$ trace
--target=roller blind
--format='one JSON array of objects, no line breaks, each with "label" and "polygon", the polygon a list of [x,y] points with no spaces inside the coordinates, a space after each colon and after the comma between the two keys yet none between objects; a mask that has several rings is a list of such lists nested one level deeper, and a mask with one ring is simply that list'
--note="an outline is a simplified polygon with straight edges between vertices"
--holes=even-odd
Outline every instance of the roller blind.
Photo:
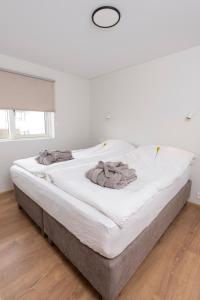
[{"label": "roller blind", "polygon": [[8,71],[0,70],[0,109],[12,109],[17,110],[36,111],[51,112],[55,111],[54,94],[54,82],[50,80],[47,80],[33,77]]}]

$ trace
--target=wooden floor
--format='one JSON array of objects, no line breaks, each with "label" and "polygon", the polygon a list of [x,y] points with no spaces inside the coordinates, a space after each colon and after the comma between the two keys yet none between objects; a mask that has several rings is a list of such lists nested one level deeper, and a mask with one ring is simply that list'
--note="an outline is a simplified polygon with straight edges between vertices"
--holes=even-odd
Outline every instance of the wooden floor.
[{"label": "wooden floor", "polygon": [[[17,299],[56,300],[97,300],[101,298],[90,285],[60,253],[56,248],[49,246],[46,239],[41,236],[39,231],[22,211],[18,210],[12,193],[0,195],[0,299],[13,300]],[[200,208],[193,205],[187,205],[171,226],[129,282],[121,294],[119,300],[200,300]]]}]

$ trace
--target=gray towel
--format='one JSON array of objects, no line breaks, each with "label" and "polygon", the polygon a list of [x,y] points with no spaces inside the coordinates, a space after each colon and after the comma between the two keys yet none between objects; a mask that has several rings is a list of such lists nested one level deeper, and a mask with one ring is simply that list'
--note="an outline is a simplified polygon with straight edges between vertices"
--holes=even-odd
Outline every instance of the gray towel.
[{"label": "gray towel", "polygon": [[90,170],[86,173],[86,177],[94,183],[103,187],[105,187],[115,189],[119,189],[123,188],[133,181],[137,179],[137,177],[136,173],[134,169],[129,169],[127,164],[125,164],[121,162],[106,162],[100,161],[96,167]]},{"label": "gray towel", "polygon": [[38,157],[36,159],[38,163],[45,165],[49,165],[56,162],[60,162],[69,160],[73,159],[71,151],[58,151],[60,150],[52,151],[45,150],[40,152]]}]

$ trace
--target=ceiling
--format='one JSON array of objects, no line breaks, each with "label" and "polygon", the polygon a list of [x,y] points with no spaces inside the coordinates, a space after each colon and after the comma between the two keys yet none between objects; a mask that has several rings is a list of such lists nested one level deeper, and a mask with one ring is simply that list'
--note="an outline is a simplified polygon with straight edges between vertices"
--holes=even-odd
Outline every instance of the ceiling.
[{"label": "ceiling", "polygon": [[[88,78],[92,78],[107,73],[132,65],[136,65],[175,52],[200,44],[200,0],[194,0],[112,0],[16,0],[0,0],[0,53],[23,59],[57,69],[77,74]],[[121,11],[121,21],[116,27],[108,29],[102,29],[95,27],[91,21],[91,15],[94,9],[102,5],[114,5]]]}]

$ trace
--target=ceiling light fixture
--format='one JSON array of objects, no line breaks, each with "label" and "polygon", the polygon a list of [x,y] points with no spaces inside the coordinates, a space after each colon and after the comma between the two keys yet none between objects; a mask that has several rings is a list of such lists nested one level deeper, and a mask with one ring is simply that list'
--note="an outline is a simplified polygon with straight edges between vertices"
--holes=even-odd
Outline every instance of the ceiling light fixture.
[{"label": "ceiling light fixture", "polygon": [[92,20],[94,24],[98,27],[103,28],[109,28],[115,26],[120,21],[121,15],[118,9],[114,7],[110,6],[103,6],[98,8],[93,12],[92,16]]}]

